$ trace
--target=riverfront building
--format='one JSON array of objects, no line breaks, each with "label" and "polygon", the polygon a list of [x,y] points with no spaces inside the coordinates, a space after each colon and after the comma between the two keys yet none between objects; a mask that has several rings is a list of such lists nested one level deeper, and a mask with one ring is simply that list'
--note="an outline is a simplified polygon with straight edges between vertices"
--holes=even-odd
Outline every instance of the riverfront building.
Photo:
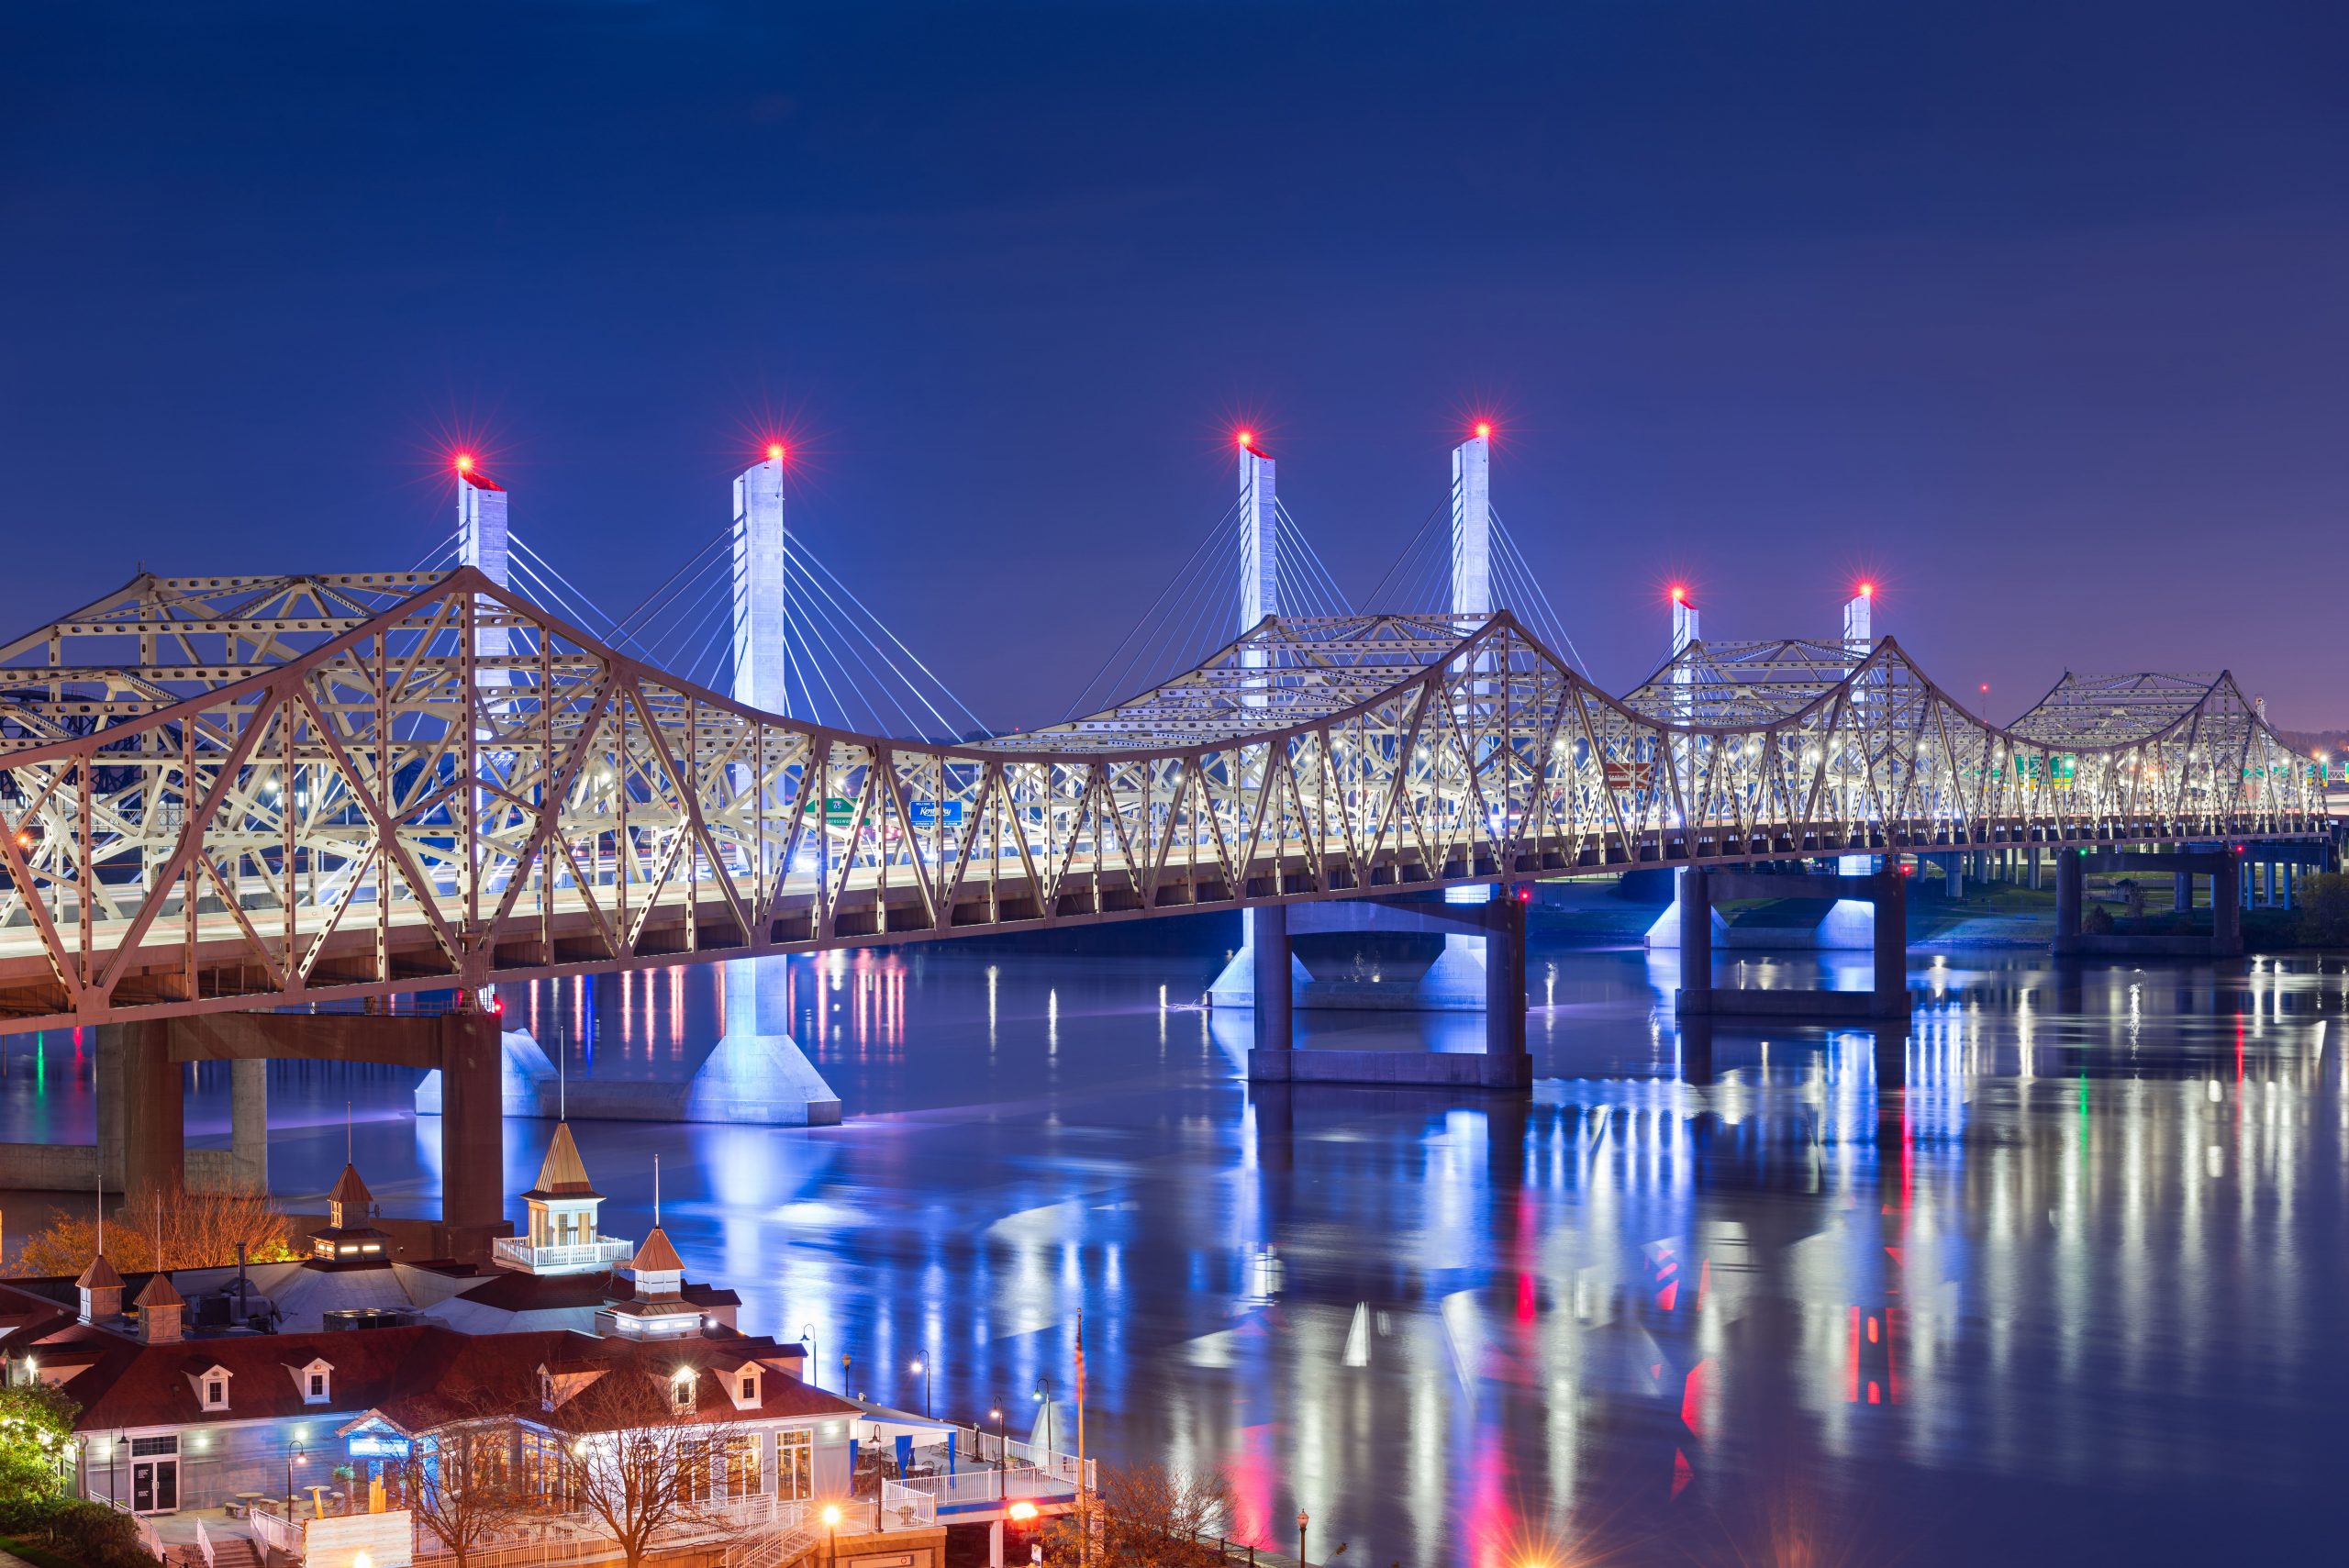
[{"label": "riverfront building", "polygon": [[101,1251],[80,1277],[0,1281],[0,1351],[9,1378],[53,1384],[77,1402],[82,1493],[148,1516],[309,1494],[314,1486],[364,1499],[379,1485],[395,1497],[412,1454],[433,1455],[442,1427],[492,1420],[514,1470],[562,1506],[562,1449],[629,1403],[581,1397],[607,1378],[641,1378],[659,1392],[663,1422],[710,1427],[716,1436],[696,1462],[713,1493],[794,1500],[849,1491],[853,1405],[807,1385],[804,1346],[738,1331],[734,1293],[683,1279],[683,1263],[658,1223],[640,1245],[599,1234],[599,1205],[566,1124],[560,1125],[528,1205],[527,1233],[498,1242],[493,1264],[397,1261],[358,1172],[347,1165],[329,1195],[329,1215],[300,1261],[122,1276]]}]

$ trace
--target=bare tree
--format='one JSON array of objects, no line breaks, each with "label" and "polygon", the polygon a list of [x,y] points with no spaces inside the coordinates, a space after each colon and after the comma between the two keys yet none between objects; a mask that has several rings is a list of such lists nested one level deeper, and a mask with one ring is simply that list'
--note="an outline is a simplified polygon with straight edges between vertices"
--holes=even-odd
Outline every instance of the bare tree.
[{"label": "bare tree", "polygon": [[714,1521],[725,1486],[726,1456],[736,1434],[731,1420],[704,1418],[694,1397],[698,1373],[674,1381],[638,1364],[621,1361],[555,1411],[554,1419],[572,1438],[568,1485],[580,1506],[598,1518],[625,1557],[629,1568],[639,1568],[656,1538],[678,1526]]},{"label": "bare tree", "polygon": [[[1090,1509],[1095,1535],[1093,1560],[1129,1568],[1187,1568],[1219,1562],[1214,1532],[1230,1518],[1230,1492],[1228,1480],[1218,1472],[1197,1473],[1149,1464],[1102,1470],[1100,1490]],[[1077,1561],[1076,1520],[1064,1517],[1056,1526],[1055,1561],[1064,1552],[1070,1562]]]},{"label": "bare tree", "polygon": [[[245,1242],[250,1262],[272,1262],[291,1258],[288,1218],[262,1195],[246,1192],[142,1191],[130,1194],[106,1232],[106,1251],[117,1269],[137,1273],[161,1266],[171,1269],[226,1266],[236,1262],[238,1242]],[[27,1238],[12,1272],[21,1278],[79,1274],[97,1251],[96,1224],[92,1217],[61,1217]]]},{"label": "bare tree", "polygon": [[470,1556],[530,1510],[536,1500],[518,1481],[512,1461],[515,1423],[485,1399],[478,1399],[467,1412],[413,1445],[403,1471],[404,1498],[417,1523],[442,1544],[454,1559],[455,1568],[465,1568]]}]

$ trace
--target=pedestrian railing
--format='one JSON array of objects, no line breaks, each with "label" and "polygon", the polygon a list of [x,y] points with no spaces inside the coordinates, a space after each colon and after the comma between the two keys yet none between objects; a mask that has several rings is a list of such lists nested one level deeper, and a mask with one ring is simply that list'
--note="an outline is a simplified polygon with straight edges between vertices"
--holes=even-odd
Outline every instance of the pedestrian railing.
[{"label": "pedestrian railing", "polygon": [[931,1495],[885,1478],[878,1505],[880,1528],[884,1532],[929,1528],[936,1523],[936,1501]]}]

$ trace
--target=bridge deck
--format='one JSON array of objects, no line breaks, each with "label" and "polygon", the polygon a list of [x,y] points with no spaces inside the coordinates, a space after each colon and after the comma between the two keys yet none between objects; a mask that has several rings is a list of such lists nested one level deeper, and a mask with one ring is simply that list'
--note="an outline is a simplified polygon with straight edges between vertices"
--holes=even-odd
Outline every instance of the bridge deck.
[{"label": "bridge deck", "polygon": [[1987,725],[1939,690],[1889,638],[1861,653],[1831,644],[1726,645],[1709,663],[1691,653],[1626,700],[1598,691],[1503,615],[1270,618],[1197,670],[1084,721],[973,744],[850,735],[751,709],[630,661],[468,571],[440,578],[143,580],[0,655],[0,1032],[667,963],[1371,894],[1564,872],[1878,851],[2312,838],[2331,831],[2314,764],[2286,749],[2227,676],[2063,684],[2029,732]]}]

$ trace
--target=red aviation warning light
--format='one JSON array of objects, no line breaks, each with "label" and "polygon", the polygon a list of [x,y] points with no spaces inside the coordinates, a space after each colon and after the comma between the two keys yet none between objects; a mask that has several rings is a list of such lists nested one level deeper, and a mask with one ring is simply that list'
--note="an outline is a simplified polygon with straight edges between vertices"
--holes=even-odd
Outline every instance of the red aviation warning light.
[{"label": "red aviation warning light", "polygon": [[471,452],[459,452],[454,459],[455,469],[462,475],[470,476],[473,470],[475,460]]},{"label": "red aviation warning light", "polygon": [[1857,591],[1859,597],[1872,599],[1876,586],[1871,582],[1864,581],[1857,584]]},{"label": "red aviation warning light", "polygon": [[785,455],[785,445],[780,441],[769,442],[766,448],[766,456],[769,461],[781,462]]},{"label": "red aviation warning light", "polygon": [[1685,604],[1687,596],[1687,590],[1684,584],[1674,584],[1668,593],[1671,600],[1675,605]]},{"label": "red aviation warning light", "polygon": [[1255,437],[1252,430],[1242,429],[1236,433],[1236,445],[1243,450],[1253,450]]},{"label": "red aviation warning light", "polygon": [[1494,428],[1490,421],[1480,421],[1474,426],[1474,432],[1476,439],[1485,439],[1491,438]]}]

